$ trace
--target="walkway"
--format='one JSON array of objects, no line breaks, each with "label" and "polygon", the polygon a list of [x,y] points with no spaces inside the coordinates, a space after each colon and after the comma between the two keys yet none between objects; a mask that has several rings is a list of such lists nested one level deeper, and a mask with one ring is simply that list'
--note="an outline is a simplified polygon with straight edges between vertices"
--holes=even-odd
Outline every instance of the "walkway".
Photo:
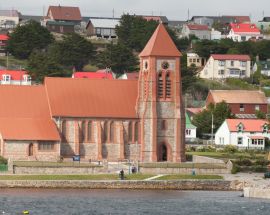
[{"label": "walkway", "polygon": [[157,175],[149,178],[143,179],[146,181],[148,181],[156,179],[161,177],[165,175],[163,174],[159,174],[161,175]]}]

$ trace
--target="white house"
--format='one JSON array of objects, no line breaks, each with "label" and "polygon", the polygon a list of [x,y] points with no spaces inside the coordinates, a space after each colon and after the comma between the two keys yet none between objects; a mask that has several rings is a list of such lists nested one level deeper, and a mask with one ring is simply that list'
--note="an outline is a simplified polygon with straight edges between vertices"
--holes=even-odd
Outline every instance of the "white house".
[{"label": "white house", "polygon": [[190,35],[194,35],[200,39],[205,39],[210,40],[211,34],[211,32],[208,26],[207,25],[189,24],[184,24],[182,30],[182,37],[190,37]]},{"label": "white house", "polygon": [[19,12],[16,10],[0,10],[0,28],[8,29],[15,28],[19,23]]},{"label": "white house", "polygon": [[185,138],[188,141],[194,141],[196,138],[196,133],[197,127],[192,124],[188,114],[187,113],[185,114],[186,122]]},{"label": "white house", "polygon": [[216,132],[215,137],[215,145],[233,145],[242,148],[265,149],[265,140],[270,138],[269,127],[267,120],[257,119],[226,119]]},{"label": "white house", "polygon": [[187,53],[187,66],[190,67],[191,65],[195,65],[196,67],[200,67],[204,66],[206,62],[206,58],[201,57],[197,54],[195,53]]},{"label": "white house", "polygon": [[26,71],[22,71],[4,70],[0,70],[0,84],[3,85],[30,85],[32,84],[31,77],[32,76],[28,75]]},{"label": "white house", "polygon": [[205,65],[203,69],[203,70],[200,71],[199,75],[201,78],[210,79],[215,79],[234,78],[243,78],[250,77],[250,68],[251,60],[249,56],[247,55],[242,55],[220,54],[212,54]]},{"label": "white house", "polygon": [[230,25],[231,29],[228,35],[227,34],[227,38],[229,38],[237,42],[239,42],[251,40],[256,40],[263,39],[263,35],[261,35],[260,31],[255,24],[243,23],[231,23]]}]

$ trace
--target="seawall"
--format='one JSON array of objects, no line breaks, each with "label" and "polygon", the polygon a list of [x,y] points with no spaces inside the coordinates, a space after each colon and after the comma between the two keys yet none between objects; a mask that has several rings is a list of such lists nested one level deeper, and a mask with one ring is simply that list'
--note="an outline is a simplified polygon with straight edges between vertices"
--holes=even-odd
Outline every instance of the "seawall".
[{"label": "seawall", "polygon": [[244,197],[253,198],[261,198],[270,199],[270,188],[268,187],[269,188],[257,187],[246,187],[242,190],[244,190]]},{"label": "seawall", "polygon": [[238,191],[243,189],[230,181],[218,180],[187,180],[155,181],[121,181],[117,180],[113,181],[100,181],[78,180],[0,180],[0,188],[63,188],[86,189],[138,189],[142,190],[146,189],[167,190],[199,190],[222,191]]}]

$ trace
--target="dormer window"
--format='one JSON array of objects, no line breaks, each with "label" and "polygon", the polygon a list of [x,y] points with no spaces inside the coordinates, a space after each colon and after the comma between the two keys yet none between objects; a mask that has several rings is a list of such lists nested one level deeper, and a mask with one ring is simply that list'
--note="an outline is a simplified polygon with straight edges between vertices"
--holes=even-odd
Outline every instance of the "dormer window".
[{"label": "dormer window", "polygon": [[2,74],[2,78],[3,82],[10,82],[11,78],[11,76],[7,74],[4,74],[3,76]]},{"label": "dormer window", "polygon": [[243,132],[244,128],[243,124],[241,122],[237,127],[237,131],[239,132]]},{"label": "dormer window", "polygon": [[29,75],[23,75],[23,81],[26,82],[30,82],[31,80],[31,76]]},{"label": "dormer window", "polygon": [[264,124],[263,127],[263,133],[267,133],[269,129],[267,124]]}]

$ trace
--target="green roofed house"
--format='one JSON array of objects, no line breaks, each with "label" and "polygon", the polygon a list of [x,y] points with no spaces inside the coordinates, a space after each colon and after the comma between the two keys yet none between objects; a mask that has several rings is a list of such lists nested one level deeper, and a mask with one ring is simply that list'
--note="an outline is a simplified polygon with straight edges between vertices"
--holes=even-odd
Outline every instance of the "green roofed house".
[{"label": "green roofed house", "polygon": [[186,141],[191,141],[191,142],[195,141],[196,137],[196,131],[197,127],[192,124],[188,114],[187,113],[185,114],[186,120],[186,124],[185,137]]}]

